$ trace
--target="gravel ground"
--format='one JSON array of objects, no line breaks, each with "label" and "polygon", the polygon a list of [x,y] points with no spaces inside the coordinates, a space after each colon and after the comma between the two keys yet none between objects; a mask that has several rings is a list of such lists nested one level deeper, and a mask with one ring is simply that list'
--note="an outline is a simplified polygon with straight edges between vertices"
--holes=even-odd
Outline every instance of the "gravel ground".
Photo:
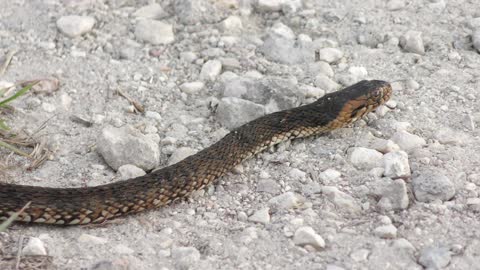
[{"label": "gravel ground", "polygon": [[[392,82],[395,94],[389,103],[353,126],[320,137],[302,139],[282,144],[247,161],[204,191],[197,192],[189,199],[159,210],[120,219],[99,226],[63,227],[14,225],[0,236],[0,269],[14,268],[18,255],[23,269],[428,269],[480,269],[480,177],[479,114],[480,101],[480,4],[472,0],[392,0],[388,1],[280,0],[177,0],[155,1],[111,0],[14,0],[0,2],[0,56],[17,49],[10,66],[0,79],[2,84],[41,78],[60,81],[59,89],[49,89],[47,84],[14,103],[17,111],[6,117],[10,125],[46,141],[53,154],[38,170],[26,171],[28,161],[17,157],[5,158],[9,154],[1,149],[2,161],[12,166],[0,176],[3,182],[58,187],[94,186],[140,175],[153,168],[167,166],[217,141],[232,128],[263,114],[311,102],[322,95],[363,79],[380,79]],[[118,90],[143,106],[146,112],[140,113]]]}]

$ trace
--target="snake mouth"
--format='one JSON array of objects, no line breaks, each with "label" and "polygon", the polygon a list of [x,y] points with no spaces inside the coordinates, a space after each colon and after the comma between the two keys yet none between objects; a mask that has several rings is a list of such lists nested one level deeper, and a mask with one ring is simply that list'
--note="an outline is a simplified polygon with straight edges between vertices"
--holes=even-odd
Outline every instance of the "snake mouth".
[{"label": "snake mouth", "polygon": [[385,104],[390,98],[392,93],[392,89],[391,85],[387,82],[381,81],[373,81],[373,83],[378,84],[374,88],[370,89],[363,94],[358,97],[349,100],[344,108],[350,111],[350,118],[352,122],[375,110],[381,105]]}]

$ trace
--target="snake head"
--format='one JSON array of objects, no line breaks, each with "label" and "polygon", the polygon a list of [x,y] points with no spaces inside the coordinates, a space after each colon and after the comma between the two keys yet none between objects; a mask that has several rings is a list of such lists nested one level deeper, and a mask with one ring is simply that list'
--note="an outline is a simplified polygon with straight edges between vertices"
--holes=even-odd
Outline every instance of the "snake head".
[{"label": "snake head", "polygon": [[392,93],[392,87],[388,82],[379,80],[363,80],[342,90],[328,94],[323,97],[330,103],[331,110],[337,112],[337,121],[345,123],[351,123],[364,116],[389,100]]}]

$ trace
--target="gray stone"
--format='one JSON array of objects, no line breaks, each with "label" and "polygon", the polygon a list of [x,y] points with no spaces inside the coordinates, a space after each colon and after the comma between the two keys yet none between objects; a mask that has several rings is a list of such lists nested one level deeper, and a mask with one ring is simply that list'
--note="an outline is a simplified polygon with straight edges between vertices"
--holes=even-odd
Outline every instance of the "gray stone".
[{"label": "gray stone", "polygon": [[214,23],[219,21],[219,13],[216,8],[215,4],[210,1],[206,0],[194,0],[196,1],[188,0],[177,0],[173,3],[175,14],[179,22],[183,24],[193,25],[199,23]]},{"label": "gray stone", "polygon": [[227,32],[230,33],[228,34],[241,32],[241,31],[243,27],[242,22],[240,17],[236,16],[230,16],[223,20],[221,24],[222,30],[225,32]]},{"label": "gray stone", "polygon": [[[378,203],[379,208],[384,211],[399,210],[406,209],[409,204],[409,200],[407,191],[407,187],[404,180],[400,179],[396,179],[398,180],[390,181],[381,187],[378,193],[381,197]],[[380,181],[385,181],[384,179]]]},{"label": "gray stone", "polygon": [[411,30],[406,33],[400,39],[400,45],[405,51],[422,55],[425,54],[425,48],[423,43],[422,34],[422,33],[418,31]]},{"label": "gray stone", "polygon": [[125,180],[142,176],[146,174],[146,172],[140,168],[134,165],[128,164],[126,164],[119,167],[117,172],[119,176],[119,179],[124,180]]},{"label": "gray stone", "polygon": [[132,164],[146,171],[154,168],[159,164],[160,154],[158,144],[153,141],[147,136],[141,133],[136,129],[129,126],[118,128],[107,126],[102,130],[97,142],[97,147],[98,151],[102,156],[110,167],[117,171],[120,166],[127,164]]},{"label": "gray stone", "polygon": [[287,26],[284,24],[280,22],[277,22],[268,30],[270,34],[275,35],[281,38],[290,39],[292,40],[296,38],[295,34],[292,29],[291,29]]},{"label": "gray stone", "polygon": [[414,270],[422,270],[423,268],[417,264],[417,260],[415,256],[414,250],[408,247],[397,245],[398,240],[394,240],[394,242],[388,241],[377,241],[374,243],[366,265],[366,269],[396,269],[401,270],[405,269]]},{"label": "gray stone", "polygon": [[56,23],[57,27],[61,32],[70,37],[74,37],[82,35],[91,31],[95,23],[95,18],[88,16],[82,16],[71,15],[67,16],[63,16],[58,19]]},{"label": "gray stone", "polygon": [[268,224],[270,221],[270,217],[269,208],[264,208],[257,211],[251,216],[247,219],[252,222],[264,224]]},{"label": "gray stone", "polygon": [[389,1],[388,1],[386,6],[388,10],[393,11],[400,10],[407,6],[405,0],[391,0]]},{"label": "gray stone", "polygon": [[189,147],[180,147],[174,151],[168,160],[168,165],[171,165],[176,163],[184,159],[189,156],[193,155],[194,154],[198,152],[196,150]]},{"label": "gray stone", "polygon": [[400,147],[391,140],[380,139],[376,139],[372,145],[372,148],[380,152],[385,154],[386,153],[392,152],[400,150]]},{"label": "gray stone", "polygon": [[137,39],[154,44],[168,44],[174,42],[175,39],[173,31],[172,25],[159,21],[147,19],[139,20],[135,28],[135,35]]},{"label": "gray stone", "polygon": [[309,75],[313,77],[320,73],[321,74],[323,74],[331,78],[332,77],[334,76],[334,72],[332,68],[329,63],[322,61],[315,61],[317,62],[309,63],[307,67],[309,69],[307,70]]},{"label": "gray stone", "polygon": [[217,60],[210,60],[203,64],[200,74],[200,78],[203,80],[207,80],[214,81],[221,72],[222,69],[222,65],[221,61]]},{"label": "gray stone", "polygon": [[443,144],[460,145],[464,144],[466,139],[466,135],[462,133],[445,127],[437,130],[434,134],[434,138]]},{"label": "gray stone", "polygon": [[397,228],[393,225],[391,224],[387,224],[389,225],[383,225],[376,228],[375,227],[374,234],[377,236],[381,238],[389,239],[396,238],[397,234]]},{"label": "gray stone", "polygon": [[343,51],[340,50],[336,48],[323,48],[319,50],[320,58],[321,61],[324,61],[328,63],[334,63],[339,61],[344,55]]},{"label": "gray stone", "polygon": [[385,168],[384,174],[385,176],[393,179],[400,178],[405,178],[411,175],[410,167],[407,153],[403,151],[394,151],[396,152],[391,152],[384,155],[384,170]]},{"label": "gray stone", "polygon": [[200,252],[194,247],[173,247],[171,251],[172,260],[174,261],[175,265],[181,269],[189,269],[195,265],[195,263],[199,261],[201,256]]},{"label": "gray stone", "polygon": [[253,79],[249,78],[238,77],[234,79],[227,81],[224,86],[223,95],[225,97],[234,97],[248,100],[257,103],[265,103],[267,99],[267,94],[264,88],[260,83]]},{"label": "gray stone", "polygon": [[416,135],[415,135],[403,130],[396,132],[391,138],[391,140],[397,144],[403,150],[407,152],[409,152],[415,149],[420,148],[425,145],[426,145],[426,141],[422,138]]},{"label": "gray stone", "polygon": [[268,201],[268,203],[272,209],[277,210],[298,208],[303,205],[305,201],[304,197],[298,194],[291,192],[287,192],[272,198]]},{"label": "gray stone", "polygon": [[293,181],[297,181],[304,182],[306,178],[306,173],[296,168],[292,168],[289,172],[288,175],[291,179]]},{"label": "gray stone", "polygon": [[447,176],[438,172],[430,170],[423,170],[418,176],[413,178],[412,184],[414,193],[417,200],[423,202],[429,202],[437,200],[446,201],[452,199],[456,192],[454,184],[450,180]]},{"label": "gray stone", "polygon": [[27,243],[23,248],[22,251],[22,255],[30,256],[46,256],[47,252],[44,244],[42,240],[38,238],[34,237],[30,237]]},{"label": "gray stone", "polygon": [[78,242],[83,243],[91,244],[94,245],[98,245],[105,244],[109,241],[107,239],[95,236],[88,234],[83,233],[78,239]]},{"label": "gray stone", "polygon": [[262,45],[259,47],[259,51],[263,53],[267,59],[281,63],[288,64],[301,64],[311,62],[314,60],[314,56],[311,52],[311,48],[301,46],[301,44],[297,44],[294,39],[291,39],[272,34],[269,34]]},{"label": "gray stone", "polygon": [[256,8],[258,11],[265,12],[280,11],[282,8],[282,4],[286,1],[284,0],[260,0],[256,1]]},{"label": "gray stone", "polygon": [[321,172],[319,176],[321,180],[327,182],[331,182],[337,180],[341,175],[342,174],[338,171],[334,169],[329,168],[322,172]]},{"label": "gray stone", "polygon": [[264,192],[272,194],[276,194],[280,192],[281,190],[280,186],[275,180],[269,179],[263,179],[258,182],[256,190],[259,192]]},{"label": "gray stone", "polygon": [[315,86],[316,86],[326,91],[327,92],[332,92],[336,90],[340,87],[336,82],[331,79],[326,75],[322,74],[317,74],[319,75],[315,76],[314,82]]},{"label": "gray stone", "polygon": [[328,199],[330,201],[337,207],[343,210],[354,213],[357,213],[361,211],[361,208],[359,203],[355,201],[355,199],[351,196],[337,189],[336,187],[332,186],[324,186],[321,190],[322,194],[324,194]]},{"label": "gray stone", "polygon": [[321,249],[325,247],[325,242],[321,236],[316,233],[312,227],[307,226],[303,226],[303,227],[298,228],[295,232],[293,239],[294,243],[299,246],[304,246],[309,245],[314,247],[317,249]]},{"label": "gray stone", "polygon": [[182,92],[189,94],[194,94],[198,92],[202,89],[203,89],[205,85],[203,82],[199,81],[194,81],[196,82],[186,82],[180,85],[179,87]]},{"label": "gray stone", "polygon": [[135,17],[143,18],[148,19],[160,19],[165,17],[168,16],[168,15],[159,4],[155,3],[148,5],[142,7],[135,11],[132,15]]},{"label": "gray stone", "polygon": [[349,150],[349,160],[356,168],[363,169],[371,169],[375,167],[382,167],[382,161],[383,155],[379,152],[375,150],[362,147],[355,147]]},{"label": "gray stone", "polygon": [[480,26],[479,29],[475,30],[472,34],[472,39],[474,48],[480,53]]},{"label": "gray stone", "polygon": [[451,258],[451,252],[448,248],[444,247],[438,247],[430,246],[425,248],[420,252],[419,263],[428,269],[442,269],[447,266],[450,262]]},{"label": "gray stone", "polygon": [[225,127],[230,130],[240,126],[265,114],[265,110],[264,106],[245,100],[233,97],[225,97],[227,98],[222,98],[218,106],[216,115],[219,122]]},{"label": "gray stone", "polygon": [[304,85],[300,87],[300,91],[301,89],[303,91],[306,98],[319,98],[325,95],[325,91],[322,89],[308,85]]}]

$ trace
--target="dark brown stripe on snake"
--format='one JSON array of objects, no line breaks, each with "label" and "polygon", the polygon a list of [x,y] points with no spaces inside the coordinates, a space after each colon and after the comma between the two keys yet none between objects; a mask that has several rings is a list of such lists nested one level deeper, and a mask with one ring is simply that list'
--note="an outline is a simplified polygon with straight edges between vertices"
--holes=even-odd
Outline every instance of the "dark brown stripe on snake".
[{"label": "dark brown stripe on snake", "polygon": [[31,202],[30,206],[20,215],[17,221],[35,223],[69,225],[100,223],[113,218],[166,205],[195,191],[203,188],[216,179],[224,175],[241,162],[264,149],[283,141],[327,132],[348,125],[370,112],[389,99],[392,91],[390,84],[383,81],[363,81],[339,91],[324,96],[311,104],[266,115],[250,122],[232,131],[215,144],[175,164],[143,176],[100,186],[81,188],[53,188],[0,183],[0,220],[5,219],[22,208],[26,203]]}]

